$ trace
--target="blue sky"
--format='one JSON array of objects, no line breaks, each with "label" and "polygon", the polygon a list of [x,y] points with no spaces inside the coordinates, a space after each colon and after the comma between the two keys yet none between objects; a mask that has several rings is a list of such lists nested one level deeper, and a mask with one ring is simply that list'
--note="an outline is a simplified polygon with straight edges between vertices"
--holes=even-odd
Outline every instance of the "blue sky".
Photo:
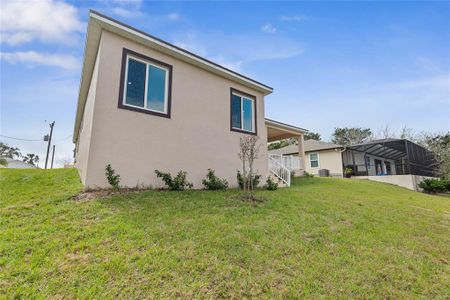
[{"label": "blue sky", "polygon": [[[396,133],[405,126],[416,131],[450,131],[450,2],[262,2],[151,2],[118,0],[114,1],[13,1],[1,1],[1,135],[37,140],[48,132],[48,121],[56,121],[54,134],[57,164],[72,157],[73,145],[71,141],[80,76],[88,9],[93,9],[215,61],[273,87],[275,92],[266,98],[266,117],[320,132],[326,141],[335,127],[350,126],[371,127],[376,133],[387,125]],[[41,157],[41,167],[45,159],[46,144],[41,141],[19,141],[1,137],[1,141],[20,147],[23,153],[38,153]]]}]

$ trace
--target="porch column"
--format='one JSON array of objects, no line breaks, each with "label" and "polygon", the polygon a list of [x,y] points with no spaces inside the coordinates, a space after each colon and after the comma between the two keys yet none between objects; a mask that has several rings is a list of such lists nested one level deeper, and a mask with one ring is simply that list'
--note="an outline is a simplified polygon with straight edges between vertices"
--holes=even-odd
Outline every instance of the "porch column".
[{"label": "porch column", "polygon": [[298,136],[298,140],[299,154],[299,158],[301,159],[303,166],[302,164],[301,169],[305,170],[306,166],[306,161],[304,149],[304,135],[302,134]]}]

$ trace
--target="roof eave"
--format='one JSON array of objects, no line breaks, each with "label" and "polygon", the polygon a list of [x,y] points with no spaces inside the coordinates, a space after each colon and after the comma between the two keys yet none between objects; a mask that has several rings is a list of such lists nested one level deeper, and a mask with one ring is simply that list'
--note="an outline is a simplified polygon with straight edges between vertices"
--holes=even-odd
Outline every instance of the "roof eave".
[{"label": "roof eave", "polygon": [[263,84],[243,75],[219,65],[213,62],[181,48],[166,42],[158,38],[90,9],[83,61],[82,73],[80,81],[79,93],[77,110],[73,138],[73,142],[76,143],[78,136],[78,130],[81,120],[94,66],[101,35],[101,31],[104,29],[166,54],[186,62],[204,69],[220,76],[239,83],[245,86],[260,92],[265,96],[273,92],[273,88]]},{"label": "roof eave", "polygon": [[271,126],[284,128],[289,130],[298,132],[304,134],[310,132],[306,129],[291,125],[277,121],[271,119],[265,118],[265,124],[267,125],[271,125]]}]

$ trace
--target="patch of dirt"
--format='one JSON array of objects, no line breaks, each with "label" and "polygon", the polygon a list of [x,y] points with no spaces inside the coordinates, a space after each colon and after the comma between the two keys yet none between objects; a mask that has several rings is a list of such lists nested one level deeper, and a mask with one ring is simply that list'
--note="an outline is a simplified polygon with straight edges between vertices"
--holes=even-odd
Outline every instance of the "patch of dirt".
[{"label": "patch of dirt", "polygon": [[257,206],[259,204],[264,203],[268,201],[268,199],[264,197],[253,195],[255,194],[248,193],[244,193],[246,194],[241,194],[233,197],[233,199],[238,200],[252,204],[253,206]]},{"label": "patch of dirt", "polygon": [[144,191],[148,191],[151,189],[133,188],[123,188],[118,190],[112,189],[107,189],[89,190],[83,191],[76,195],[72,197],[72,200],[79,201],[87,201],[95,199],[103,198],[107,198],[118,195],[124,195],[136,193]]},{"label": "patch of dirt", "polygon": [[348,220],[344,220],[340,222],[341,224],[347,227],[352,227],[353,225],[354,224],[350,221]]}]

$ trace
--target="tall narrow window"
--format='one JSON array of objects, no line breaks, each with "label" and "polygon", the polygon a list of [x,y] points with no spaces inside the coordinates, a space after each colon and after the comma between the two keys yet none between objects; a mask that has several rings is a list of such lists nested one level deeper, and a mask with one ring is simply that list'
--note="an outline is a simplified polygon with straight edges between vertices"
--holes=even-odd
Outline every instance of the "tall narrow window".
[{"label": "tall narrow window", "polygon": [[166,75],[167,71],[164,69],[152,65],[148,65],[148,70],[147,107],[150,109],[157,111],[164,112],[165,110],[166,86],[165,81],[166,83]]},{"label": "tall narrow window", "polygon": [[136,60],[129,58],[128,63],[128,67],[126,85],[126,104],[135,106],[144,107],[145,82],[146,64]]},{"label": "tall narrow window", "polygon": [[232,94],[232,127],[235,128],[242,128],[242,118],[241,109],[242,103],[241,105],[242,100],[239,96]]},{"label": "tall narrow window", "polygon": [[256,133],[255,118],[255,105],[256,97],[252,96],[246,94],[232,89],[231,94],[231,130],[239,131],[241,132]]},{"label": "tall narrow window", "polygon": [[171,66],[153,59],[128,50],[124,49],[124,55],[122,68],[122,75],[123,81],[121,87],[121,91],[119,99],[119,107],[139,111],[145,112],[162,116],[170,117],[170,108]]},{"label": "tall narrow window", "polygon": [[242,114],[243,116],[243,129],[247,131],[253,131],[253,101],[249,99],[245,98],[243,98],[243,106],[242,104],[243,110]]},{"label": "tall narrow window", "polygon": [[319,157],[318,153],[312,153],[309,155],[310,161],[310,166],[311,168],[315,168],[319,167]]}]

